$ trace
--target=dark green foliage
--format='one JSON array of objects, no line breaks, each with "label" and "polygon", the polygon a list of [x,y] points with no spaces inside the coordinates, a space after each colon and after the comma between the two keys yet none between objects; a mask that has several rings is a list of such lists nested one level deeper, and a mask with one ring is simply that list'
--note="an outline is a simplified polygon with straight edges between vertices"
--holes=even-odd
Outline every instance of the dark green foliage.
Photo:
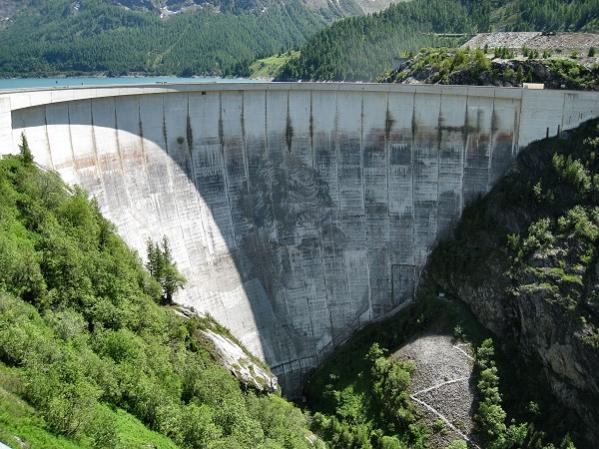
[{"label": "dark green foliage", "polygon": [[417,0],[397,4],[380,13],[365,17],[345,19],[318,33],[303,47],[299,58],[288,62],[277,79],[354,80],[371,80],[381,73],[396,66],[407,50],[415,50],[443,42],[442,38],[435,37],[432,33],[472,33],[476,31],[476,25],[470,17],[468,8],[455,0]]},{"label": "dark green foliage", "polygon": [[68,72],[73,73],[103,72],[113,75],[136,72],[188,76],[195,74],[240,75],[246,74],[250,62],[257,58],[277,52],[281,47],[288,49],[301,43],[326,24],[326,19],[318,12],[307,7],[298,1],[271,4],[266,12],[226,12],[216,13],[207,8],[192,13],[178,14],[162,21],[156,14],[131,11],[111,4],[109,0],[80,0],[78,9],[74,11],[71,0],[50,0],[28,9],[9,23],[0,33],[0,74],[7,76],[36,76]]},{"label": "dark green foliage", "polygon": [[506,27],[510,31],[597,31],[599,27],[599,18],[597,14],[599,10],[599,0],[517,0],[513,2],[500,2],[507,3],[508,14],[515,14],[518,19]]},{"label": "dark green foliage", "polygon": [[21,143],[19,146],[20,151],[20,155],[24,163],[24,164],[29,165],[33,163],[33,155],[30,148],[26,137],[24,133],[21,136]]},{"label": "dark green foliage", "polygon": [[[506,421],[507,415],[502,405],[502,396],[500,392],[500,380],[498,370],[495,361],[495,351],[492,339],[485,339],[478,348],[476,354],[476,366],[478,402],[478,406],[475,417],[478,432],[485,442],[485,448],[490,449],[556,449],[553,444],[544,444],[544,434],[535,430],[534,426],[528,423],[515,424],[514,420],[507,426]],[[564,437],[559,447],[565,449],[575,449],[569,438]]]},{"label": "dark green foliage", "polygon": [[184,286],[186,279],[179,273],[173,260],[167,238],[163,237],[161,244],[148,240],[147,245],[147,255],[148,259],[146,266],[152,277],[159,283],[162,288],[162,303],[167,305],[172,304],[173,296],[176,291]]},{"label": "dark green foliage", "polygon": [[[278,79],[351,80],[374,80],[377,76],[398,66],[406,50],[418,50],[423,47],[440,46],[455,46],[461,42],[451,38],[435,36],[435,33],[463,33],[467,34],[497,29],[516,31],[562,30],[569,31],[583,30],[590,31],[599,30],[599,0],[562,1],[558,0],[503,0],[483,1],[461,0],[416,0],[391,6],[388,10],[371,16],[343,20],[316,34],[301,49],[300,58],[290,61],[283,69]],[[496,57],[511,58],[511,52],[506,49],[500,50]]]},{"label": "dark green foliage", "polygon": [[[12,390],[34,407],[44,429],[86,448],[142,447],[129,443],[128,426],[121,426],[122,409],[140,419],[146,426],[167,436],[182,448],[223,449],[306,449],[313,446],[306,440],[307,424],[301,412],[279,397],[244,391],[236,379],[217,363],[201,339],[201,330],[209,328],[218,333],[220,327],[207,317],[186,319],[155,303],[162,288],[146,271],[135,253],[128,249],[82,190],[70,191],[55,174],[39,170],[19,157],[8,157],[0,160],[0,400],[4,391],[3,370],[10,369],[14,376]],[[34,438],[33,430],[24,426],[20,438]],[[158,249],[168,262],[168,246],[163,243]],[[5,410],[0,409],[0,430],[7,421]]]}]

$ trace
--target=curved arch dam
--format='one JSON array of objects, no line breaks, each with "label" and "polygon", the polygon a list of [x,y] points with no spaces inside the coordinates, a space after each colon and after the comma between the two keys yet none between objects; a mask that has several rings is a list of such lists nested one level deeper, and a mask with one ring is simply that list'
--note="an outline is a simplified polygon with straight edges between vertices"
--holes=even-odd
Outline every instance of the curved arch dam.
[{"label": "curved arch dam", "polygon": [[22,132],[26,134],[37,164],[57,171],[68,183],[80,185],[96,198],[103,214],[115,223],[121,236],[142,255],[147,239],[169,238],[175,260],[189,282],[176,301],[212,315],[277,373],[286,394],[296,394],[306,373],[363,325],[391,314],[413,298],[419,275],[434,244],[457,220],[466,203],[489,190],[506,171],[521,147],[599,116],[599,93],[493,88],[317,83],[255,83],[248,84],[172,85],[61,89],[11,92],[0,94],[0,134],[3,153],[16,152]]}]

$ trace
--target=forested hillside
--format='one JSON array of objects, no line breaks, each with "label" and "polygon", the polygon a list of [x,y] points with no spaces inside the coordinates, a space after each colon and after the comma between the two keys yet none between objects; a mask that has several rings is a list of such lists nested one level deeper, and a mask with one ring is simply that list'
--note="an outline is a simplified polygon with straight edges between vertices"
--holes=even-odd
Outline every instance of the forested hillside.
[{"label": "forested hillside", "polygon": [[[168,301],[169,289],[182,280],[171,272],[176,268],[154,253],[164,247],[152,245],[149,266],[156,279],[143,268],[137,255],[128,249],[82,190],[70,191],[55,174],[41,171],[31,161],[30,154],[24,151],[22,157],[6,157],[0,161],[0,441],[16,448],[42,449],[137,448],[174,449],[178,448],[241,449],[304,449],[321,447],[307,429],[307,423],[300,410],[276,395],[260,394],[241,385],[229,372],[219,365],[201,331],[205,329],[223,332],[211,319],[183,318],[172,308],[158,305]],[[166,271],[166,278],[158,273]]]},{"label": "forested hillside", "polygon": [[302,47],[300,57],[289,62],[280,73],[278,80],[306,79],[323,80],[373,80],[384,71],[394,69],[407,51],[416,51],[423,47],[440,46],[457,46],[467,39],[436,36],[433,33],[462,33],[469,34],[494,30],[510,30],[514,31],[537,30],[593,31],[599,29],[599,0],[573,0],[569,1],[553,0],[485,0],[481,1],[461,0],[415,0],[409,3],[395,5],[380,13],[370,16],[343,20],[318,33]]},{"label": "forested hillside", "polygon": [[97,72],[116,74],[138,72],[149,74],[180,75],[207,74],[221,75],[234,73],[240,75],[246,74],[248,64],[257,58],[299,45],[337,15],[329,10],[318,10],[306,7],[301,1],[275,2],[265,11],[216,12],[209,8],[173,15],[164,20],[154,13],[129,10],[105,0],[84,0],[74,3],[68,0],[49,0],[25,9],[14,17],[0,33],[0,76],[36,76],[60,73]]}]

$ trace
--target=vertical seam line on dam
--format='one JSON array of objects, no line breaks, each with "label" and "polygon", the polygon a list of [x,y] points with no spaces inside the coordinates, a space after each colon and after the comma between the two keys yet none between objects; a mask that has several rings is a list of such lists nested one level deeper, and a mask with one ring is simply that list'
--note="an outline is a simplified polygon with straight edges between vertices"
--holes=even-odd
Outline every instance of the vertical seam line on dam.
[{"label": "vertical seam line on dam", "polygon": [[43,107],[44,117],[44,131],[46,138],[46,147],[49,159],[53,170],[56,170],[53,160],[51,152],[49,135],[48,131],[47,110],[47,105]]}]

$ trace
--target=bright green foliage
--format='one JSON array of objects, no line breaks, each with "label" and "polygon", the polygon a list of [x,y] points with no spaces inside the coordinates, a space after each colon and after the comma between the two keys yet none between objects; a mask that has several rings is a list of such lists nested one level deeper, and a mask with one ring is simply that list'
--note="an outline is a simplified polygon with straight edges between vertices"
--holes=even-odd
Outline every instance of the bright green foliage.
[{"label": "bright green foliage", "polygon": [[254,61],[249,68],[251,78],[264,78],[269,79],[277,77],[286,63],[293,59],[297,59],[299,56],[299,51],[290,51]]},{"label": "bright green foliage", "polygon": [[167,305],[172,303],[174,293],[185,285],[186,279],[179,273],[173,260],[167,238],[163,237],[161,244],[155,243],[149,239],[147,242],[147,255],[148,259],[146,266],[152,277],[159,283],[162,288],[162,303]]},{"label": "bright green foliage", "polygon": [[[485,448],[490,449],[554,449],[553,444],[544,445],[544,436],[542,432],[537,432],[532,424],[526,423],[517,424],[512,420],[512,424],[506,425],[507,415],[502,405],[502,397],[499,390],[500,381],[496,364],[494,359],[495,355],[492,339],[485,339],[478,348],[476,352],[476,373],[478,378],[477,387],[479,402],[475,417],[478,432],[486,443]],[[561,447],[575,448],[569,438],[565,437],[562,441]],[[446,449],[460,448],[459,444],[455,442]]]},{"label": "bright green foliage", "polygon": [[[403,82],[413,78],[425,83],[440,84],[492,85],[519,86],[524,82],[544,83],[547,88],[594,89],[599,89],[599,67],[589,68],[576,61],[560,58],[552,58],[546,61],[525,61],[514,59],[515,55],[512,51],[504,48],[494,49],[494,58],[486,54],[484,50],[477,49],[443,48],[425,48],[394,71],[385,73],[379,77],[379,81],[388,82]],[[538,52],[524,48],[523,52],[530,59],[538,59]],[[498,58],[503,59],[512,59],[509,63],[494,60]]]},{"label": "bright green foliage", "polygon": [[462,440],[456,440],[452,442],[446,449],[468,449],[468,446],[466,442]]},{"label": "bright green foliage", "polygon": [[[387,449],[400,449],[425,447],[426,435],[420,427],[413,425],[415,418],[414,414],[415,410],[409,396],[409,388],[411,381],[411,374],[416,367],[412,361],[391,360],[386,356],[386,352],[376,342],[370,348],[364,358],[366,370],[359,373],[357,381],[338,390],[331,384],[327,385],[324,394],[331,410],[327,414],[319,412],[314,415],[313,427],[332,447],[342,449],[374,449],[380,447]],[[331,381],[336,382],[335,376],[331,374]]]},{"label": "bright green foliage", "polygon": [[[309,434],[306,421],[301,412],[279,397],[243,391],[235,378],[217,363],[199,339],[200,330],[208,327],[217,332],[221,328],[207,318],[184,319],[157,304],[163,292],[160,286],[144,268],[137,255],[127,248],[82,190],[70,191],[55,174],[41,171],[18,156],[0,159],[0,362],[11,368],[12,380],[6,383],[0,376],[0,393],[10,382],[12,394],[26,400],[30,407],[23,412],[31,424],[12,416],[0,396],[0,428],[10,428],[9,437],[17,436],[32,443],[32,449],[60,447],[119,448],[140,447],[150,443],[160,448],[174,447],[212,449],[306,449],[312,446],[305,437]],[[63,446],[54,444],[60,437],[69,439]],[[166,245],[158,247],[164,257]]]},{"label": "bright green foliage", "polygon": [[506,414],[501,405],[501,396],[499,392],[499,379],[493,356],[494,358],[494,352],[492,340],[486,339],[477,350],[477,366],[479,379],[477,385],[477,389],[480,396],[478,410],[475,418],[479,431],[489,440],[492,447],[502,447],[495,442],[505,439],[504,438],[507,429],[505,424]]}]

